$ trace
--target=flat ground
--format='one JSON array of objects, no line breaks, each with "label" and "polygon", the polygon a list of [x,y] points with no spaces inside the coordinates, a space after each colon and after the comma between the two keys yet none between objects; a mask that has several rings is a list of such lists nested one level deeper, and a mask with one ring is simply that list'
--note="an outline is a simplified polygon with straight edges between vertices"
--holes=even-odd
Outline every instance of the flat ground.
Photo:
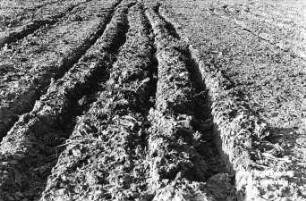
[{"label": "flat ground", "polygon": [[119,200],[158,201],[239,201],[284,200],[301,201],[306,199],[306,2],[302,0],[237,0],[76,0],[9,1],[1,0],[0,6],[0,201]]}]

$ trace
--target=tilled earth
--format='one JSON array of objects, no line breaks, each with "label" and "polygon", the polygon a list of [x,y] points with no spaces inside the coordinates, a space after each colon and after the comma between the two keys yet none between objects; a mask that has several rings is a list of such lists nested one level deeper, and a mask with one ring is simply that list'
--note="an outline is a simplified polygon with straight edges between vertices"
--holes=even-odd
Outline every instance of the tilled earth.
[{"label": "tilled earth", "polygon": [[0,1],[0,201],[132,200],[145,201],[217,201],[306,200],[306,104],[305,37],[300,30],[305,30],[305,3],[295,7],[287,0],[278,1],[280,8],[269,2],[256,1],[166,0],[69,0],[21,1]]}]

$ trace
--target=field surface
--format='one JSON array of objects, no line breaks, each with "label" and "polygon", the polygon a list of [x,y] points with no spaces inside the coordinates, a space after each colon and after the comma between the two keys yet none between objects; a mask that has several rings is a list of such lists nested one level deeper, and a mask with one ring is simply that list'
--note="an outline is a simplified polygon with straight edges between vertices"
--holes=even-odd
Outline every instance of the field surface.
[{"label": "field surface", "polygon": [[89,201],[108,200],[127,201],[306,201],[306,2],[301,0],[75,0],[0,0],[0,201]]}]

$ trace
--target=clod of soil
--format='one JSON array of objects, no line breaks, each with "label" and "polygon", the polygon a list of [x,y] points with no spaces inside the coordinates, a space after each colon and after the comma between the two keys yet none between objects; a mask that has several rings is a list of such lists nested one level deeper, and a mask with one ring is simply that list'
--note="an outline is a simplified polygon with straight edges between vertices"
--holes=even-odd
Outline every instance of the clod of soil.
[{"label": "clod of soil", "polygon": [[0,201],[118,200],[157,201],[231,201],[291,200],[298,201],[306,200],[306,153],[305,50],[305,19],[306,3],[301,0],[258,1],[206,0],[52,0],[36,1],[2,0],[0,6]]}]

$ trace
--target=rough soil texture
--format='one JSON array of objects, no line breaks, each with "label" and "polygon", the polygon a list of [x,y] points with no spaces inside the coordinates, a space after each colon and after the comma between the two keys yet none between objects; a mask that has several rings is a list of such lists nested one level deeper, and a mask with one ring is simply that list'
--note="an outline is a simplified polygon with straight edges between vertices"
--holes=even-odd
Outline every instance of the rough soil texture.
[{"label": "rough soil texture", "polygon": [[49,26],[45,26],[32,34],[16,42],[10,44],[10,48],[2,51],[0,56],[2,65],[5,70],[0,75],[1,79],[0,84],[1,89],[0,112],[1,119],[0,122],[0,138],[4,135],[17,119],[19,115],[31,110],[35,101],[47,88],[51,81],[60,77],[76,62],[97,39],[103,32],[111,14],[112,9],[119,2],[113,1],[107,1],[103,2],[97,1],[93,1],[79,5],[68,15],[56,24]]},{"label": "rough soil texture", "polygon": [[[82,3],[84,3],[87,1],[50,1],[42,4],[31,7],[27,6],[21,8],[13,5],[15,4],[4,5],[0,7],[0,12],[1,16],[0,18],[1,22],[0,27],[0,48],[6,44],[17,40],[33,32],[44,25],[56,23],[60,18],[64,17],[67,12],[72,10],[73,8]],[[9,48],[9,46],[5,46],[5,48]],[[33,3],[32,1],[30,5]]]},{"label": "rough soil texture", "polygon": [[[219,129],[221,141],[227,142],[222,146],[236,173],[236,182],[238,194],[247,200],[274,199],[304,200],[306,184],[305,169],[305,60],[305,41],[303,33],[305,32],[305,17],[302,16],[306,8],[304,2],[282,1],[278,4],[280,8],[274,7],[272,2],[230,2],[220,1],[209,2],[197,1],[192,4],[175,1],[170,1],[161,10],[175,25],[184,40],[189,42],[194,53],[194,57],[202,68],[207,86],[214,85],[214,80],[219,78],[208,77],[206,71],[212,71],[223,76],[228,83],[222,84],[227,88],[215,93],[211,88],[212,105],[214,120]],[[239,140],[240,147],[245,147],[245,154],[249,155],[251,164],[242,165],[240,159],[242,153],[235,153],[236,142],[231,140],[222,139],[228,137],[236,125],[235,118],[240,118],[241,126],[248,126],[251,132],[238,134],[243,138]],[[254,120],[265,123],[265,134],[256,133],[257,129],[250,119],[254,115]],[[221,122],[226,123],[225,118],[233,122],[233,128],[227,124],[222,126]],[[226,114],[218,109],[224,107],[228,107],[230,113]],[[253,115],[248,117],[244,116],[248,109]],[[275,18],[272,25],[267,16]],[[231,101],[230,95],[225,93],[236,93]],[[293,29],[288,25],[289,18],[292,22]],[[286,44],[286,48],[282,48],[280,44]],[[229,146],[231,141],[235,144]],[[230,101],[226,104],[226,98]],[[191,9],[192,12],[185,11]]]},{"label": "rough soil texture", "polygon": [[67,0],[21,1],[0,1],[0,201],[120,200],[155,201],[257,201],[271,200],[306,201],[306,73],[305,69],[306,59],[306,4],[301,0],[258,1],[228,0],[81,0],[75,1]]}]

